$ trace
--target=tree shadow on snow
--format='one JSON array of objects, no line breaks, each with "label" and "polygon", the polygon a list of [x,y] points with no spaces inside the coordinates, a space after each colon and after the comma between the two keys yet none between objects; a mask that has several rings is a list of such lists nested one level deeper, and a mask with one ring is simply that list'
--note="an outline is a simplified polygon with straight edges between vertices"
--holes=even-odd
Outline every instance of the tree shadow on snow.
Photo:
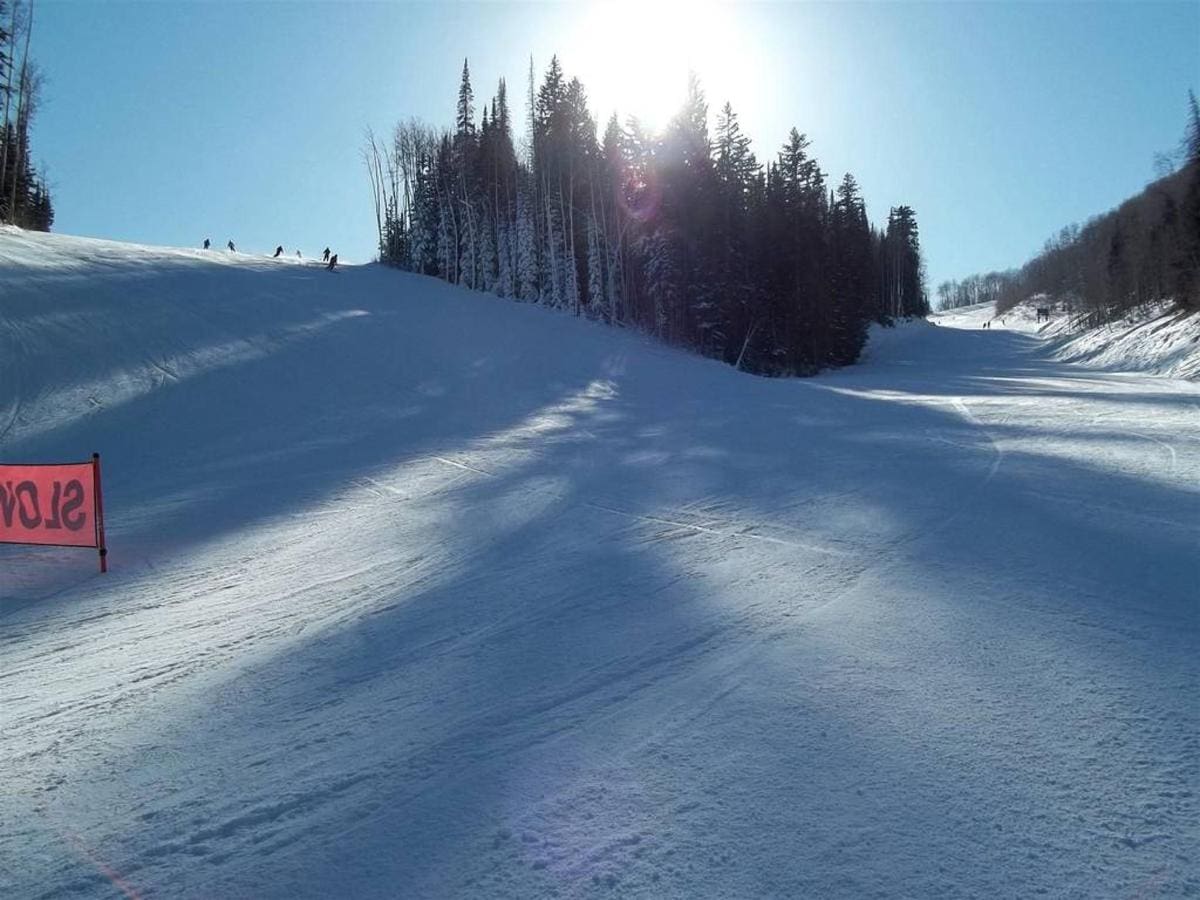
[{"label": "tree shadow on snow", "polygon": [[[997,454],[986,434],[954,411],[828,391],[870,384],[860,377],[803,384],[763,381],[529,309],[490,317],[486,299],[460,301],[446,291],[449,308],[404,318],[404,327],[462,329],[459,345],[406,333],[384,303],[238,365],[206,371],[31,442],[37,452],[106,436],[116,547],[133,558],[128,587],[213,546],[279,521],[337,508],[347,486],[378,494],[362,511],[380,568],[297,595],[296,629],[281,608],[266,640],[247,640],[195,673],[203,691],[162,690],[173,708],[133,730],[95,773],[84,762],[59,801],[100,858],[138,888],[175,896],[323,896],[738,895],[1025,892],[1054,879],[1064,851],[1133,883],[1162,856],[1129,858],[1076,834],[1106,822],[1070,820],[1126,793],[1141,743],[1106,749],[1111,761],[1079,766],[1061,760],[1087,726],[1055,706],[1131,671],[1180,679],[1180,654],[1151,647],[1144,609],[1161,610],[1164,630],[1186,623],[1188,534],[1176,525],[1147,543],[1131,518],[1097,516],[1086,501],[1104,494],[1165,511],[1195,498],[1168,486],[1031,453]],[[65,843],[60,860],[26,859],[23,887],[98,895],[109,882]],[[414,466],[436,456],[465,468],[427,494],[390,498]],[[1163,726],[1163,698],[1131,677],[1113,710]],[[119,606],[120,589],[65,597],[80,613]],[[1018,861],[1007,826],[1024,822],[1034,845]],[[562,339],[572,354],[528,358],[530,345]],[[1048,781],[1062,775],[1095,782],[1063,784],[1047,812]],[[323,576],[317,561],[294,572],[299,589]],[[212,584],[201,581],[180,603],[209,603]],[[1095,546],[1124,548],[1097,562]]]}]

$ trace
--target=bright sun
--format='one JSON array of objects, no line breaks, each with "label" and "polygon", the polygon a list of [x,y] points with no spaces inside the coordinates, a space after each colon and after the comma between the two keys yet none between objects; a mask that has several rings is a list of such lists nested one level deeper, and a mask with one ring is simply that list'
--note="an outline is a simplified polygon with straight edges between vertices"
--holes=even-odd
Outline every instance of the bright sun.
[{"label": "bright sun", "polygon": [[729,7],[715,3],[668,0],[617,1],[592,3],[581,16],[577,29],[561,59],[567,75],[578,74],[588,93],[590,105],[601,129],[611,112],[618,111],[622,124],[632,114],[653,130],[661,129],[679,109],[686,95],[688,71],[695,70],[707,94],[711,111],[730,98],[737,106],[737,95],[746,83],[749,57]]}]

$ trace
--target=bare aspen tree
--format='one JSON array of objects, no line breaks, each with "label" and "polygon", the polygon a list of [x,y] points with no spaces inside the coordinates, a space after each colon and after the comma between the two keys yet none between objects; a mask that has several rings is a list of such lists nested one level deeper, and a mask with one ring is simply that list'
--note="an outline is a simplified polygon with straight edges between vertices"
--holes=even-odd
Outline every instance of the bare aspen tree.
[{"label": "bare aspen tree", "polygon": [[17,122],[17,154],[13,173],[9,207],[9,219],[15,221],[16,215],[17,188],[25,162],[24,156],[27,143],[29,118],[36,102],[35,89],[40,87],[40,78],[30,76],[29,48],[33,24],[33,1],[29,0],[28,17],[25,27],[25,38],[19,83]]},{"label": "bare aspen tree", "polygon": [[13,91],[13,75],[16,69],[16,58],[15,51],[18,35],[18,16],[19,0],[12,0],[10,27],[8,31],[9,49],[7,64],[6,79],[4,89],[5,98],[4,105],[3,131],[0,135],[4,146],[0,150],[0,187],[4,184],[6,178],[9,152],[11,100]]}]

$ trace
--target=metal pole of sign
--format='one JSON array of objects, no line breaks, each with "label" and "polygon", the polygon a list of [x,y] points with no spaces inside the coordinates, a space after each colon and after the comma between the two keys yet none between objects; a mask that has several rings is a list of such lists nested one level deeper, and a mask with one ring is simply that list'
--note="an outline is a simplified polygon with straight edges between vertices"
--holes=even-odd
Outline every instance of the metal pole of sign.
[{"label": "metal pole of sign", "polygon": [[100,573],[107,573],[107,550],[105,538],[101,480],[100,455],[97,451],[92,454],[93,459],[95,502],[95,517],[97,544],[99,555]]}]

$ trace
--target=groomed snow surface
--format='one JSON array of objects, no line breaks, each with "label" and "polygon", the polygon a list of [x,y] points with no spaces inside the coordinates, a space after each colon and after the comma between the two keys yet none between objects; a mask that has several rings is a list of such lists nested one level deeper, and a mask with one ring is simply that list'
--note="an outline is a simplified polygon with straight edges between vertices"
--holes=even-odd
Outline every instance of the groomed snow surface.
[{"label": "groomed snow surface", "polygon": [[1200,895],[1200,621],[1200,387],[1188,381],[1086,370],[1057,360],[1039,336],[948,317],[875,333],[863,364],[808,380],[761,380],[609,328],[370,265],[332,273],[293,260],[160,248],[0,231],[0,460],[103,459],[112,571],[101,577],[92,551],[0,547],[0,896],[17,898],[564,897],[1183,897]]}]

